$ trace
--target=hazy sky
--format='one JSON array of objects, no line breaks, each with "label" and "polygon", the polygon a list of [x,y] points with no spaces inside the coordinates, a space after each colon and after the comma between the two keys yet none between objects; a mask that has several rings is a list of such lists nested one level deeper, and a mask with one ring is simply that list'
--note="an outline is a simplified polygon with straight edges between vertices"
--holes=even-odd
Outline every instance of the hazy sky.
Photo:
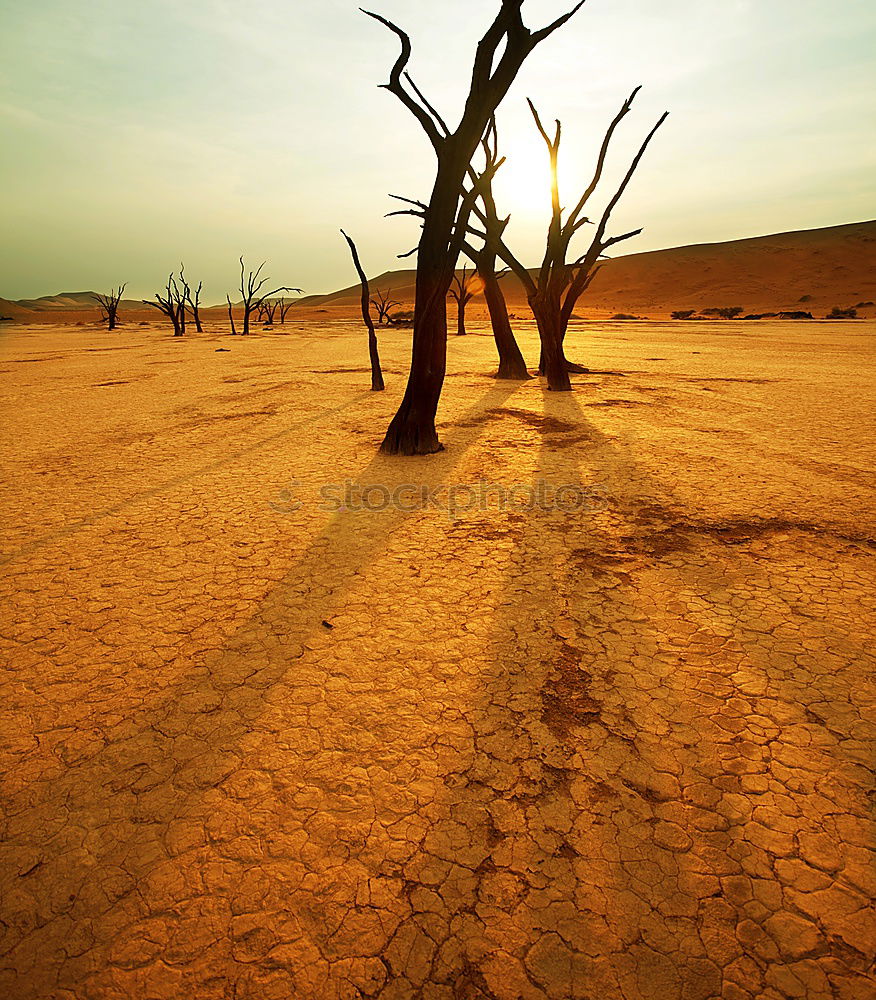
[{"label": "hazy sky", "polygon": [[[129,282],[129,295],[150,296],[176,262],[184,258],[189,276],[204,280],[206,301],[218,303],[235,283],[238,256],[267,261],[275,282],[325,292],[355,281],[339,226],[352,233],[371,275],[398,265],[393,256],[417,243],[415,219],[384,219],[388,191],[423,197],[433,178],[433,153],[418,125],[387,91],[379,90],[399,49],[395,37],[359,12],[354,0],[248,0],[0,0],[0,296],[15,298]],[[546,206],[545,155],[523,101],[532,96],[544,118],[564,120],[561,172],[566,204],[573,201],[608,122],[634,84],[645,85],[611,163],[616,172],[662,110],[672,111],[616,216],[616,231],[646,225],[631,251],[857,221],[876,217],[876,3],[863,0],[589,0],[572,21],[533,53],[499,114],[500,142],[508,160],[497,184],[501,208],[514,214],[512,237],[521,257],[534,262],[541,250]],[[375,9],[405,27],[413,37],[413,77],[452,124],[458,117],[476,42],[496,11],[499,0],[371,0]],[[541,27],[567,8],[562,0],[526,0],[526,24]]]}]

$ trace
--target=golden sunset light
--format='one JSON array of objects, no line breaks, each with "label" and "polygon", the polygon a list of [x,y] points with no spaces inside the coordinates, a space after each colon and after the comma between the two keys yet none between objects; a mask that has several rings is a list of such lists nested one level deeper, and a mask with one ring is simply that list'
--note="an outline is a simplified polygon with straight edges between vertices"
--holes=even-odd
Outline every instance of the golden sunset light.
[{"label": "golden sunset light", "polygon": [[0,1000],[875,1000],[874,763],[876,260],[876,6],[863,0],[568,0],[380,1],[365,10],[347,2],[37,0],[4,5],[0,41],[2,515],[0,651]]}]

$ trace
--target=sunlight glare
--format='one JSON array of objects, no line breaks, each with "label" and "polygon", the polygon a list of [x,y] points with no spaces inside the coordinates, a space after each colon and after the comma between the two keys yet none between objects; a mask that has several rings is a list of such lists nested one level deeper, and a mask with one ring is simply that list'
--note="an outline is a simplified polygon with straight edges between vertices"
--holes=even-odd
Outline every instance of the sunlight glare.
[{"label": "sunlight glare", "polygon": [[543,145],[537,145],[529,134],[516,141],[509,141],[505,147],[506,161],[497,173],[494,185],[497,206],[500,216],[511,214],[514,219],[542,219],[550,210],[550,166],[547,152]]}]

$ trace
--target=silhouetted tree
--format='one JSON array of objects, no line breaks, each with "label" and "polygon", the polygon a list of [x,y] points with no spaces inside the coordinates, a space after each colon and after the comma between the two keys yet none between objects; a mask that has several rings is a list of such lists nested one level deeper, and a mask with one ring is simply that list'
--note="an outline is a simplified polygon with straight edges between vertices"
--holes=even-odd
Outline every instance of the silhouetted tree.
[{"label": "silhouetted tree", "polygon": [[536,46],[569,20],[585,1],[579,0],[573,9],[539,31],[529,31],[521,17],[522,0],[501,0],[500,10],[479,43],[475,55],[470,86],[459,123],[453,132],[405,71],[411,55],[410,36],[383,16],[364,11],[392,31],[401,42],[401,51],[385,87],[399,99],[421,125],[436,153],[437,167],[432,192],[424,214],[418,252],[411,368],[403,400],[388,430],[380,449],[387,454],[428,454],[441,449],[434,424],[446,368],[447,320],[445,303],[473,205],[473,197],[461,197],[464,180],[474,154],[490,120],[526,59]]},{"label": "silhouetted tree", "polygon": [[228,294],[226,293],[227,308],[230,326],[231,335],[237,335],[237,331],[235,326],[232,303]]},{"label": "silhouetted tree", "polygon": [[279,307],[279,300],[263,300],[257,307],[257,320],[267,326],[273,326],[275,316]]},{"label": "silhouetted tree", "polygon": [[449,293],[457,305],[457,336],[465,336],[467,332],[465,326],[465,312],[467,304],[475,296],[477,286],[474,282],[474,274],[469,274],[464,265],[461,276],[454,273]]},{"label": "silhouetted tree", "polygon": [[242,297],[243,315],[242,335],[249,335],[251,316],[255,313],[258,317],[259,310],[266,301],[281,291],[293,291],[300,292],[303,290],[289,286],[282,286],[266,292],[261,291],[270,279],[260,276],[266,262],[262,262],[255,272],[246,270],[242,255],[240,259],[240,280],[239,289]]},{"label": "silhouetted tree", "polygon": [[[609,147],[616,128],[628,113],[640,87],[636,89],[626,101],[606,132],[592,180],[571,212],[564,220],[558,187],[557,166],[562,124],[556,120],[553,138],[548,135],[532,102],[528,102],[537,128],[548,149],[551,171],[551,196],[552,208],[544,257],[540,268],[533,274],[516,258],[502,238],[494,241],[500,258],[513,270],[523,285],[539,331],[542,350],[540,369],[547,376],[549,388],[556,391],[571,391],[569,371],[581,368],[569,364],[564,354],[563,343],[575,305],[598,271],[598,263],[608,248],[641,233],[641,228],[615,237],[605,235],[610,216],[629,184],[651,140],[668,116],[664,114],[645,139],[621,183],[602,214],[589,248],[574,261],[567,261],[571,240],[590,220],[581,213],[597,187],[602,176]],[[492,179],[500,163],[493,152],[483,173],[474,177],[472,189],[483,200],[492,198]],[[487,212],[476,205],[472,211],[485,229],[470,228],[470,233],[486,240]]]},{"label": "silhouetted tree", "polygon": [[672,312],[671,318],[675,320],[688,320],[695,314],[696,310],[692,309],[686,309],[684,310],[677,310]]},{"label": "silhouetted tree", "polygon": [[381,325],[390,322],[392,309],[398,307],[401,303],[395,300],[389,298],[393,291],[386,292],[379,288],[375,290],[373,297],[369,300],[378,312],[378,324]]},{"label": "silhouetted tree", "polygon": [[357,249],[354,242],[350,236],[341,230],[350,250],[355,268],[359,277],[361,286],[361,311],[364,323],[368,332],[368,340],[371,369],[372,391],[383,391],[385,387],[379,358],[378,345],[375,329],[370,313],[370,306],[371,302],[367,277],[361,264]]},{"label": "silhouetted tree", "polygon": [[199,301],[202,288],[202,281],[199,281],[198,285],[194,292],[194,297],[192,294],[191,289],[184,279],[184,267],[181,263],[180,275],[185,284],[185,290],[186,300],[192,312],[192,316],[198,333],[203,333],[203,328],[199,311]]},{"label": "silhouetted tree", "polygon": [[179,282],[172,271],[169,276],[163,295],[160,291],[155,293],[155,301],[143,300],[145,304],[155,308],[169,318],[173,324],[174,336],[184,336],[186,327],[186,303],[189,292],[189,287],[185,280],[181,269]]},{"label": "silhouetted tree", "polygon": [[94,293],[94,297],[98,303],[100,308],[102,321],[107,322],[108,330],[114,330],[117,325],[117,317],[119,305],[126,286],[125,282],[116,289],[111,289],[110,293]]},{"label": "silhouetted tree", "polygon": [[280,320],[280,325],[285,325],[286,316],[293,304],[292,300],[288,301],[282,296],[278,301]]},{"label": "silhouetted tree", "polygon": [[[474,264],[483,285],[483,292],[488,310],[499,359],[499,364],[496,378],[510,380],[529,380],[531,376],[512,330],[504,294],[499,282],[509,271],[497,272],[496,264],[498,247],[510,218],[500,219],[490,185],[482,194],[481,202],[482,210],[481,222],[484,228],[484,240],[481,249],[475,250],[466,242],[462,247]],[[498,163],[496,126],[494,117],[490,122],[481,145],[488,165]]]}]

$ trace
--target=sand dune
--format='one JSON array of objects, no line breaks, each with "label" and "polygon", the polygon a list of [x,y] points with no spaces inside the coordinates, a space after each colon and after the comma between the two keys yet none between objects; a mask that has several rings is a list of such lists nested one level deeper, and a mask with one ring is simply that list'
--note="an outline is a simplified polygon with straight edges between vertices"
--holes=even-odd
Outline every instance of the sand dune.
[{"label": "sand dune", "polygon": [[[876,221],[864,222],[711,244],[693,245],[625,256],[608,261],[577,309],[580,316],[602,318],[621,312],[651,318],[666,318],[673,310],[739,306],[749,313],[805,310],[818,319],[835,307],[856,307],[864,318],[876,315]],[[39,298],[14,301],[0,299],[0,315],[23,323],[92,323],[99,315],[91,292],[66,292]],[[355,318],[359,311],[359,285],[355,284],[328,294],[306,296],[296,306],[294,314],[305,318]],[[408,308],[413,302],[415,270],[387,271],[371,280],[374,287],[390,290]],[[524,292],[518,280],[510,274],[503,283],[510,308],[528,314]],[[154,319],[156,313],[137,300],[125,299],[120,314],[130,322]],[[224,323],[225,305],[202,310],[215,323]],[[478,297],[469,306],[474,316],[485,315],[484,299]]]},{"label": "sand dune", "polygon": [[[710,244],[688,246],[625,256],[607,262],[577,311],[583,315],[601,315],[623,311],[663,318],[675,310],[739,305],[749,312],[804,310],[821,317],[835,306],[846,308],[876,299],[876,221]],[[326,295],[309,297],[301,302],[302,308],[352,309],[358,304],[358,284]],[[375,286],[389,289],[403,302],[413,301],[414,270],[388,271],[373,280]],[[525,296],[520,282],[510,274],[503,285],[510,306],[525,309]],[[861,307],[863,316],[876,312],[872,306]],[[475,310],[484,303],[479,299],[471,304]]]}]

